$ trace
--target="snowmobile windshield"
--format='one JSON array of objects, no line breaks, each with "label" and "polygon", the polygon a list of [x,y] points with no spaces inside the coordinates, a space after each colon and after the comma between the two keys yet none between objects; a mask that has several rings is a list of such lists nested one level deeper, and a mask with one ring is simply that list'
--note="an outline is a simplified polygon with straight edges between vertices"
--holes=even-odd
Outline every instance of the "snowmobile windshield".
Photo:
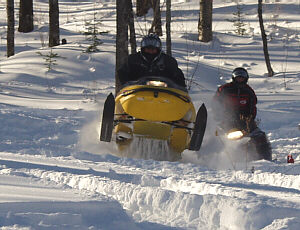
[{"label": "snowmobile windshield", "polygon": [[187,92],[187,89],[184,87],[177,84],[171,80],[171,79],[159,76],[146,76],[148,77],[143,77],[139,79],[136,81],[131,81],[127,83],[124,85],[122,86],[125,87],[131,85],[149,85],[168,88],[173,88],[181,90],[185,92]]}]

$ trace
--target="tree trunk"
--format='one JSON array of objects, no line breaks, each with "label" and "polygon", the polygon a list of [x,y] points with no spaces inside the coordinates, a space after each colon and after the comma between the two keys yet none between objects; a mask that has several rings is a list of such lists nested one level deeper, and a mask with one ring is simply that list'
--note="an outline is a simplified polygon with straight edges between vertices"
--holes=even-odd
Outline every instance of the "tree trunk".
[{"label": "tree trunk", "polygon": [[7,0],[7,57],[13,56],[14,54],[14,34],[15,36],[14,29],[15,24],[14,15],[14,0]]},{"label": "tree trunk", "polygon": [[18,31],[24,33],[31,32],[34,30],[33,19],[33,0],[20,0],[19,20],[19,24]]},{"label": "tree trunk", "polygon": [[213,4],[213,0],[200,0],[200,12],[198,26],[199,40],[203,42],[207,42],[212,41],[212,14]]},{"label": "tree trunk", "polygon": [[171,0],[166,0],[166,53],[171,56],[172,56],[171,45]]},{"label": "tree trunk", "polygon": [[118,70],[128,57],[128,14],[128,0],[118,0],[117,2],[116,0],[117,16],[117,20],[116,24],[117,24],[116,46],[116,56],[115,75],[115,93],[117,94],[119,91],[121,87],[118,75]]},{"label": "tree trunk", "polygon": [[261,30],[261,34],[263,42],[263,47],[265,59],[266,64],[268,72],[268,76],[271,77],[274,75],[274,72],[271,66],[268,50],[267,37],[265,31],[263,22],[262,9],[262,0],[258,0],[258,12],[260,28]]},{"label": "tree trunk", "polygon": [[149,28],[149,33],[154,33],[158,35],[158,36],[162,36],[163,35],[162,30],[161,16],[160,5],[160,0],[152,0],[152,5],[154,13],[154,16],[152,25],[150,29]]},{"label": "tree trunk", "polygon": [[128,0],[129,10],[129,20],[128,24],[129,22],[130,37],[131,53],[131,54],[135,54],[137,51],[136,52],[137,47],[136,40],[135,28],[134,21],[134,15],[132,3],[132,0]]},{"label": "tree trunk", "polygon": [[56,46],[60,44],[60,40],[59,23],[59,9],[58,0],[49,0],[49,47],[51,47]]}]

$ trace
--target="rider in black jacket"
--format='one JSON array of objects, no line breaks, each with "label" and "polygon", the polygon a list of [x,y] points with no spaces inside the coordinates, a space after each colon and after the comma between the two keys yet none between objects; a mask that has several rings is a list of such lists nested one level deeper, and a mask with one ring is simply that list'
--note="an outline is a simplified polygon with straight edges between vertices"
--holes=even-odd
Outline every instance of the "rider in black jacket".
[{"label": "rider in black jacket", "polygon": [[161,50],[162,46],[161,40],[157,35],[153,34],[149,34],[142,39],[141,44],[141,51],[135,54],[130,54],[126,62],[122,65],[118,72],[119,79],[122,85],[123,85],[129,81],[133,81],[137,80],[142,77],[151,76],[160,76],[165,77],[171,80],[177,84],[181,86],[186,87],[184,75],[180,68],[179,68],[176,60],[172,57],[166,54]]}]

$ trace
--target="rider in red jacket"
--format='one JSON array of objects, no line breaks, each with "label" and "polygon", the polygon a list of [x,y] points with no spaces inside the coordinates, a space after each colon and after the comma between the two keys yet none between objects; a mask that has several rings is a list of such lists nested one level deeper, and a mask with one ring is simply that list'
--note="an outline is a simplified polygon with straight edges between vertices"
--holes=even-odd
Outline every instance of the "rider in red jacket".
[{"label": "rider in red jacket", "polygon": [[233,71],[232,82],[223,85],[219,87],[214,97],[214,99],[217,104],[214,104],[220,107],[216,111],[218,116],[220,115],[224,116],[228,115],[235,119],[239,118],[241,115],[246,117],[250,117],[255,120],[256,114],[256,110],[257,98],[253,90],[247,83],[249,77],[247,71],[242,68],[237,68]]},{"label": "rider in red jacket", "polygon": [[253,89],[247,84],[249,77],[247,70],[240,67],[233,70],[232,75],[232,82],[223,85],[218,88],[216,93],[214,96],[212,105],[213,113],[215,118],[225,129],[231,127],[244,125],[245,129],[246,127],[250,133],[257,133],[257,135],[253,135],[252,139],[256,146],[257,151],[261,159],[271,160],[271,148],[266,136],[265,133],[258,128],[255,120],[257,112],[256,103],[257,105],[257,98],[255,93]]}]

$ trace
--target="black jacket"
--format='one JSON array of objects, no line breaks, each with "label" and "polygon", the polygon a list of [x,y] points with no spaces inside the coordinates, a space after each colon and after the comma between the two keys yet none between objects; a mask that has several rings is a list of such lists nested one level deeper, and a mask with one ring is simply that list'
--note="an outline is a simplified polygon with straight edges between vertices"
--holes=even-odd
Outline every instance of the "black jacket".
[{"label": "black jacket", "polygon": [[119,79],[122,85],[129,81],[133,81],[137,80],[142,77],[151,76],[160,76],[165,77],[170,79],[177,84],[181,86],[186,87],[185,80],[183,73],[178,67],[177,61],[172,57],[162,52],[158,57],[151,62],[147,61],[147,60],[139,51],[137,54],[133,54],[129,55],[128,59],[121,67],[118,72]]}]

